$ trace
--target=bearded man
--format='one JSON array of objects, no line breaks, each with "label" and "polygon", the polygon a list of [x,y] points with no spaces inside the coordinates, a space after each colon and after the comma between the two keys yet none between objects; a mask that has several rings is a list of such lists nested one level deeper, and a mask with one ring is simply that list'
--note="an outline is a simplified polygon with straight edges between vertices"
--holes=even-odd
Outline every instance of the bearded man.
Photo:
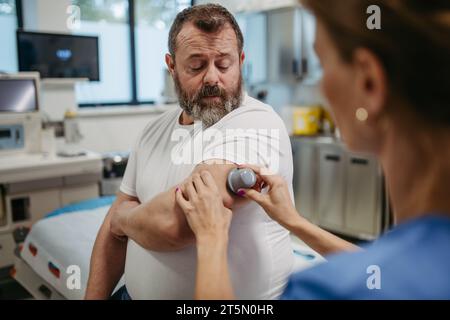
[{"label": "bearded man", "polygon": [[219,185],[224,205],[234,211],[230,229],[228,252],[230,275],[237,297],[243,299],[276,299],[281,293],[294,264],[289,233],[275,222],[271,220],[260,206],[230,192],[225,185],[228,173],[238,165],[248,163],[267,167],[286,178],[292,195],[292,153],[288,135],[283,122],[271,107],[250,97],[243,91],[241,71],[245,56],[243,50],[244,39],[235,18],[223,6],[208,4],[188,8],[178,14],[170,30],[166,62],[176,87],[180,108],[163,113],[147,125],[133,147],[119,192],[100,229],[92,253],[89,278],[85,298],[90,299],[109,299],[123,274],[125,284],[112,297],[122,299],[190,299],[194,298],[196,261],[195,238],[180,207],[175,202],[175,190],[187,179],[198,178],[200,172],[207,170]]}]

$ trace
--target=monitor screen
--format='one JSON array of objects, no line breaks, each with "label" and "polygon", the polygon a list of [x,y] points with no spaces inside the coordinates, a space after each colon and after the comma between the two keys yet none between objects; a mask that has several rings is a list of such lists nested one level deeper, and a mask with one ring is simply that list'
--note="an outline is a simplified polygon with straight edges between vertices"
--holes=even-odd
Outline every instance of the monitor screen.
[{"label": "monitor screen", "polygon": [[0,112],[30,112],[38,110],[37,95],[36,85],[34,79],[4,79],[0,78]]},{"label": "monitor screen", "polygon": [[87,78],[92,81],[99,81],[98,37],[63,34],[54,34],[18,31],[17,35],[19,66],[19,71],[39,71],[41,78]]}]

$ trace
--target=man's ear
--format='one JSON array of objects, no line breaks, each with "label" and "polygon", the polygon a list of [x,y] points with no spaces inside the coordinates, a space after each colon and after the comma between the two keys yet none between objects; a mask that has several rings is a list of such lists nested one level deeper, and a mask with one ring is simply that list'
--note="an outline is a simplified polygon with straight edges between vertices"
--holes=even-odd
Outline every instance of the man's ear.
[{"label": "man's ear", "polygon": [[175,62],[172,56],[168,53],[165,56],[165,61],[168,69],[171,75],[173,76],[175,71]]},{"label": "man's ear", "polygon": [[353,66],[355,67],[356,77],[356,88],[359,92],[364,105],[356,106],[365,108],[368,112],[370,118],[377,118],[384,110],[386,104],[387,94],[387,80],[385,70],[379,58],[371,51],[365,48],[359,48],[355,50],[353,57]]},{"label": "man's ear", "polygon": [[244,62],[245,58],[245,53],[243,50],[240,56],[240,65],[242,66]]}]

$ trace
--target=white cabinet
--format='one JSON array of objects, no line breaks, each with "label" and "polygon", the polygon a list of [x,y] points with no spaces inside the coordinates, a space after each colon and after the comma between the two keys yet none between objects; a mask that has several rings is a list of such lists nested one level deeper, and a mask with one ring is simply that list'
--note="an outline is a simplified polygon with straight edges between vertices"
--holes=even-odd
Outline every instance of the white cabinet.
[{"label": "white cabinet", "polygon": [[1,234],[0,232],[0,268],[11,264],[14,259],[14,250],[16,245],[15,244],[12,233],[7,233]]},{"label": "white cabinet", "polygon": [[99,183],[91,183],[91,184],[79,186],[75,186],[67,187],[61,190],[61,204],[62,206],[77,202],[81,200],[88,199],[95,197],[99,195]]},{"label": "white cabinet", "polygon": [[13,253],[16,245],[12,233],[19,227],[31,227],[37,220],[41,219],[50,212],[67,204],[76,202],[99,196],[99,186],[102,176],[102,159],[100,154],[88,153],[84,156],[72,157],[49,157],[39,154],[19,154],[0,158],[0,268],[13,264]]},{"label": "white cabinet", "polygon": [[13,228],[24,225],[30,226],[35,222],[43,218],[45,215],[61,206],[60,199],[60,189],[54,189],[34,190],[33,192],[29,192],[9,194],[6,197],[7,212],[10,219],[10,228]]}]

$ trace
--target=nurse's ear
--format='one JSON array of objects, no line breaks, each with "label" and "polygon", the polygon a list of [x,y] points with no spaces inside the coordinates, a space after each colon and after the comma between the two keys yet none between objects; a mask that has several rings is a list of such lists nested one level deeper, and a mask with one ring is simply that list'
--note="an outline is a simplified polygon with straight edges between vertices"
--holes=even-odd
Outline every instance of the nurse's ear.
[{"label": "nurse's ear", "polygon": [[377,120],[383,113],[385,111],[387,98],[387,79],[384,67],[378,57],[371,51],[365,48],[357,48],[353,54],[353,65],[356,78],[356,87],[361,105],[355,107],[361,107],[366,109],[368,116],[368,120]]},{"label": "nurse's ear", "polygon": [[173,78],[175,71],[175,62],[172,56],[168,53],[165,56],[165,60],[167,67],[169,71]]}]

